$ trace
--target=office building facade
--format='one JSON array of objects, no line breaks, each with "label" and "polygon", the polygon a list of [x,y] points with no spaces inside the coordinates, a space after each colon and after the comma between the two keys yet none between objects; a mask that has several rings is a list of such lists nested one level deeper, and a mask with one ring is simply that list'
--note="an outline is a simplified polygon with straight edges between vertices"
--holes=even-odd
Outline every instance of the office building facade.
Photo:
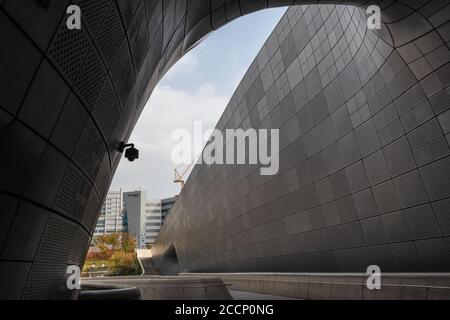
[{"label": "office building facade", "polygon": [[145,219],[145,246],[153,245],[154,242],[159,233],[162,223],[162,205],[161,200],[157,199],[153,199],[146,202]]},{"label": "office building facade", "polygon": [[177,198],[177,196],[173,196],[175,197],[166,198],[161,200],[161,209],[162,223],[163,225],[164,221],[169,213],[171,209],[174,205]]},{"label": "office building facade", "polygon": [[137,246],[139,248],[146,248],[153,244],[159,233],[163,219],[163,215],[167,213],[173,205],[176,198],[158,199],[153,199],[147,200],[145,191],[135,191],[131,192],[123,192],[123,211],[128,222],[128,233],[136,238]]},{"label": "office building facade", "polygon": [[122,194],[122,190],[118,191],[109,191],[103,204],[101,210],[94,233],[94,236],[111,233],[126,232],[127,230],[126,219],[123,211]]},{"label": "office building facade", "polygon": [[146,191],[135,191],[131,192],[123,192],[123,209],[126,216],[127,221],[128,225],[128,233],[136,239],[136,243],[138,248],[145,248],[145,226],[146,220],[145,216],[146,208]]}]

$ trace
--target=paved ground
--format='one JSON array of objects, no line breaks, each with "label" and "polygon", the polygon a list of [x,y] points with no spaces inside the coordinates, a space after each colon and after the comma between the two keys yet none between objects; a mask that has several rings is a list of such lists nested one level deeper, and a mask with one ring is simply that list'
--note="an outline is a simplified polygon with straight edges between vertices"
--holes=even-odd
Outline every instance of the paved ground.
[{"label": "paved ground", "polygon": [[245,291],[229,290],[229,291],[231,295],[234,300],[299,300],[297,299],[283,296],[279,296],[266,294],[251,292]]}]

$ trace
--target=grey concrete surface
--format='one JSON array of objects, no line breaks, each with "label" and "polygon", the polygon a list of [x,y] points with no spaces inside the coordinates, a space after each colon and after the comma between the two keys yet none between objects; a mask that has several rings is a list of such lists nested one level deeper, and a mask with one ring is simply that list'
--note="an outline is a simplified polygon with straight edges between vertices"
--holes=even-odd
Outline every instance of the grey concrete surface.
[{"label": "grey concrete surface", "polygon": [[233,290],[229,290],[230,293],[234,301],[235,300],[298,300],[294,298],[280,296],[265,294],[252,292],[244,291]]},{"label": "grey concrete surface", "polygon": [[231,294],[236,291],[259,293],[268,295],[310,300],[439,300],[450,300],[450,274],[425,273],[419,274],[381,273],[381,286],[379,290],[369,290],[366,282],[368,278],[368,274],[344,273],[210,273],[181,274],[181,276],[206,277],[220,278],[228,287]]},{"label": "grey concrete surface", "polygon": [[86,278],[82,280],[82,286],[99,286],[113,286],[119,288],[125,288],[136,287],[140,292],[140,298],[143,300],[230,300],[231,296],[226,286],[221,279],[217,278],[211,277],[156,276],[129,276],[125,277],[114,277],[92,278]]},{"label": "grey concrete surface", "polygon": [[141,292],[138,288],[134,287],[116,286],[112,285],[96,284],[86,284],[80,289],[77,300],[93,301],[104,300],[141,300]]},{"label": "grey concrete surface", "polygon": [[[381,277],[381,286],[379,290],[368,290],[366,282],[368,275],[352,273],[202,273],[185,273],[178,276],[142,276],[91,278],[83,279],[82,284],[83,290],[118,289],[135,288],[140,294],[140,298],[144,300],[226,300],[230,299],[241,300],[367,300],[450,300],[450,274],[440,274],[436,273],[416,274],[383,273]],[[103,294],[100,290],[98,294],[81,297],[104,299],[120,298],[120,291],[108,297],[109,293]]]}]

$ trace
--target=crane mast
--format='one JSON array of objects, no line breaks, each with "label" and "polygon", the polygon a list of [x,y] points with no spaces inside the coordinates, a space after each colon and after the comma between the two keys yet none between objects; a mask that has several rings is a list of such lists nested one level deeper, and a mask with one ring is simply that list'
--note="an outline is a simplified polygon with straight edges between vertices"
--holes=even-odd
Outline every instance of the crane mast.
[{"label": "crane mast", "polygon": [[185,184],[184,177],[190,168],[192,167],[193,163],[191,163],[182,171],[181,172],[179,171],[182,166],[183,165],[181,165],[174,169],[174,183],[180,183],[180,191],[182,190]]}]

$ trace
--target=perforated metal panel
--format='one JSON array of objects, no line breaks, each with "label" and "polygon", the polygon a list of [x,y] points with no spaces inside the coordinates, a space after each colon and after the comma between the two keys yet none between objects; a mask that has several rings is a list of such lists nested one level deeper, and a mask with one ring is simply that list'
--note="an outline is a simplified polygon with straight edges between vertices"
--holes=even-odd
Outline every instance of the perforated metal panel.
[{"label": "perforated metal panel", "polygon": [[162,21],[162,2],[161,2],[157,0],[145,0],[146,10],[146,12],[148,23],[149,43],[152,43],[155,37],[156,33],[157,30],[161,27]]},{"label": "perforated metal panel", "polygon": [[151,44],[150,48],[151,60],[151,73],[158,72],[157,68],[161,60],[163,47],[162,46],[162,36],[163,38],[162,30],[162,26],[158,26],[160,27],[156,30],[156,33],[152,43]]},{"label": "perforated metal panel", "polygon": [[[147,54],[143,62],[143,64],[139,73],[137,77],[136,81],[138,85],[137,93],[138,97],[141,97],[141,99],[145,99],[149,97],[145,96],[144,95],[145,91],[150,84],[151,78],[152,76],[150,64],[151,57],[149,52],[147,52]],[[142,101],[143,100],[139,101],[144,104],[145,104],[146,100]]]},{"label": "perforated metal panel", "polygon": [[111,84],[108,79],[106,79],[100,92],[94,107],[92,111],[93,115],[103,132],[106,137],[109,137],[116,126],[121,112],[120,107],[117,101],[114,90]]},{"label": "perforated metal panel", "polygon": [[102,84],[106,75],[106,71],[105,71],[96,51],[95,47],[91,47],[81,70],[79,74],[76,82],[75,87],[78,91],[86,106],[91,109],[97,99],[97,96],[100,90]]},{"label": "perforated metal panel", "polygon": [[134,18],[128,30],[128,36],[130,43],[130,47],[133,59],[134,65],[136,70],[140,70],[143,62],[148,51],[149,47],[147,27],[147,22],[145,9],[144,2],[142,2],[138,9]]},{"label": "perforated metal panel", "polygon": [[66,272],[68,265],[74,265],[81,266],[87,252],[90,238],[87,232],[74,223],[64,218],[57,215],[52,215],[49,220],[43,236],[29,275],[23,294],[23,299],[68,299],[72,297],[74,292],[68,289],[66,285],[66,280],[68,276]]},{"label": "perforated metal panel", "polygon": [[79,139],[76,147],[72,157],[73,157],[74,162],[78,164],[83,171],[89,176],[91,180],[94,180],[97,174],[101,161],[105,155],[106,151],[103,141],[100,136],[96,128],[91,120],[89,120],[86,125]]},{"label": "perforated metal panel", "polygon": [[101,163],[94,183],[98,191],[100,199],[101,198],[103,198],[106,194],[109,188],[111,181],[111,169],[109,161],[109,157],[105,154]]},{"label": "perforated metal panel", "polygon": [[157,0],[144,0],[144,1],[146,8],[147,16],[149,20],[151,16],[152,17],[155,10],[160,2]]},{"label": "perforated metal panel", "polygon": [[[102,203],[101,202],[95,190],[92,190],[87,201],[84,214],[82,222],[85,227],[90,233],[94,232],[95,227],[99,214],[100,216],[100,211]],[[102,199],[103,199],[107,191],[106,189],[103,194]]]},{"label": "perforated metal panel", "polygon": [[116,1],[126,29],[130,26],[132,20],[136,10],[139,4],[142,0],[132,0],[124,1],[118,0],[120,1]]},{"label": "perforated metal panel", "polygon": [[86,23],[90,31],[93,36],[97,33],[98,29],[102,23],[105,14],[112,3],[112,0],[94,0],[96,1],[88,0],[75,0],[74,2],[80,7],[82,14],[83,19],[81,20]]},{"label": "perforated metal panel", "polygon": [[59,211],[72,216],[77,220],[81,220],[88,197],[91,190],[92,186],[79,170],[74,165],[69,165],[66,172],[62,183],[55,201],[54,208]]},{"label": "perforated metal panel", "polygon": [[102,55],[107,66],[111,66],[115,55],[123,38],[125,34],[123,28],[120,17],[115,5],[113,3],[110,7],[104,19],[104,21],[96,37],[95,41]]},{"label": "perforated metal panel", "polygon": [[48,55],[59,69],[63,73],[64,73],[68,80],[73,83],[76,79],[79,71],[82,65],[91,44],[89,39],[84,29],[80,30],[69,30],[66,25],[66,21],[64,19],[59,27],[57,33],[52,42],[48,51]]},{"label": "perforated metal panel", "polygon": [[113,64],[110,71],[119,99],[123,107],[125,106],[132,87],[134,82],[134,71],[127,40],[123,39],[116,56]]}]

